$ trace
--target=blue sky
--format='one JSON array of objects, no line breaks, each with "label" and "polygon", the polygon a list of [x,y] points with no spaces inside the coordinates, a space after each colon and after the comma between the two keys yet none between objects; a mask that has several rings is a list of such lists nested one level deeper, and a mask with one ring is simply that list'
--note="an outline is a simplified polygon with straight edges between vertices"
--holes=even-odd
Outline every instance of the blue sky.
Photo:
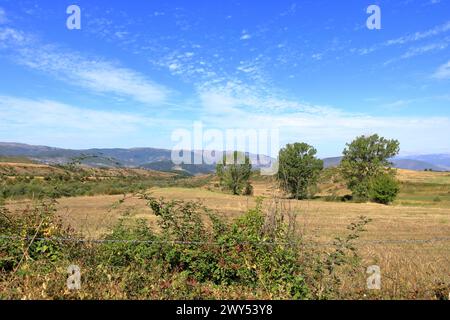
[{"label": "blue sky", "polygon": [[[316,146],[321,156],[339,155],[345,144],[357,135],[376,133],[401,140],[402,153],[450,153],[450,1],[441,0],[357,1],[224,1],[62,1],[41,0],[37,1],[0,0],[0,140],[73,148],[108,147],[173,147],[172,134],[177,128],[191,130],[195,121],[200,121],[207,129],[280,129],[280,143],[304,141]],[[81,30],[66,29],[66,7],[76,3],[81,9]],[[368,30],[366,8],[373,3],[381,8],[381,30]]]}]

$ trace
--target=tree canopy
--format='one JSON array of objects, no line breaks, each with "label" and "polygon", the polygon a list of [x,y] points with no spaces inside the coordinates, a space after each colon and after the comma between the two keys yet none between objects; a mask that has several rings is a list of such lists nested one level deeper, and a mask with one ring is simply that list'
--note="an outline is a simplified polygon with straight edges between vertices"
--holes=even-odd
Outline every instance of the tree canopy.
[{"label": "tree canopy", "polygon": [[353,193],[355,197],[364,200],[368,200],[370,193],[370,187],[372,179],[382,174],[391,173],[392,164],[390,159],[399,153],[399,142],[396,140],[389,140],[375,134],[370,136],[360,136],[347,145],[343,152],[343,158],[340,165],[342,174],[347,181],[347,186]]},{"label": "tree canopy", "polygon": [[323,161],[315,157],[317,152],[315,148],[305,143],[295,143],[293,144],[289,144],[279,152],[279,164],[278,179],[282,188],[291,195],[294,199],[304,199],[308,197],[308,189],[317,182],[318,175],[323,168]]},{"label": "tree canopy", "polygon": [[[252,188],[249,181],[251,176],[252,168],[249,157],[242,153],[235,151],[232,156],[228,155],[228,160],[226,154],[224,157],[222,163],[216,165],[216,173],[220,180],[220,185],[225,188],[230,190],[234,195],[247,194],[252,194]],[[229,161],[231,157],[232,161]]]}]

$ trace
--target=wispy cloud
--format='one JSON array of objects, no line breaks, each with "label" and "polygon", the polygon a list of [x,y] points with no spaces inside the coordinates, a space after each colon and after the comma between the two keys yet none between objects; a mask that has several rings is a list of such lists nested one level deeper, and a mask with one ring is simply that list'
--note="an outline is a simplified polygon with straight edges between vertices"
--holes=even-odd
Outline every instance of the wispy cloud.
[{"label": "wispy cloud", "polygon": [[450,61],[448,61],[448,62],[440,66],[433,75],[434,78],[439,79],[450,79]]},{"label": "wispy cloud", "polygon": [[[376,117],[338,112],[307,112],[319,108],[313,107],[293,110],[288,114],[259,114],[237,107],[241,103],[233,98],[211,93],[203,96],[205,107],[214,106],[223,113],[210,111],[201,118],[210,128],[223,129],[235,128],[240,129],[280,129],[282,143],[305,141],[313,143],[331,143],[333,152],[338,152],[345,142],[357,135],[376,132],[402,141],[403,150],[412,150],[420,144],[425,144],[431,152],[443,146],[437,137],[445,137],[450,135],[450,120],[445,117],[414,118],[410,117]],[[152,134],[150,129],[147,135],[142,136],[142,129],[165,126],[169,131],[164,147],[172,147],[168,141],[171,130],[178,128],[191,128],[192,123],[187,120],[177,121],[173,119],[152,118],[141,114],[112,111],[105,111],[82,108],[46,99],[32,99],[10,96],[0,96],[0,135],[6,140],[33,143],[46,143],[61,146],[82,147],[127,145],[131,138],[134,144],[148,145],[154,143],[151,139]]]},{"label": "wispy cloud", "polygon": [[425,39],[450,31],[450,21],[447,21],[447,22],[441,25],[435,27],[431,29],[424,31],[418,32],[397,38],[386,41],[383,45],[386,46],[406,44],[407,43]]},{"label": "wispy cloud", "polygon": [[143,146],[156,145],[157,141],[153,141],[154,137],[153,128],[161,128],[165,127],[175,128],[184,123],[173,119],[161,117],[157,118],[135,112],[126,112],[92,109],[59,102],[54,100],[34,98],[32,99],[13,96],[0,96],[0,135],[3,141],[17,141],[40,144],[44,141],[48,144],[60,146],[83,148],[98,146],[107,146],[116,147],[120,145],[129,147],[130,143]]},{"label": "wispy cloud", "polygon": [[0,44],[0,48],[5,49],[13,45],[18,46],[22,46],[28,41],[23,33],[13,29],[9,28],[0,28],[0,38],[1,42]]},{"label": "wispy cloud", "polygon": [[396,101],[384,104],[381,107],[388,109],[397,109],[402,108],[406,106],[407,106],[413,102],[415,101],[413,100],[405,100],[401,99]]},{"label": "wispy cloud", "polygon": [[7,23],[8,21],[5,10],[1,7],[0,8],[0,25],[3,24]]},{"label": "wispy cloud", "polygon": [[[403,45],[431,38],[450,31],[450,21],[447,21],[446,23],[436,26],[430,29],[409,34],[396,38],[385,41],[367,48],[363,48],[355,50],[353,50],[357,52],[361,55],[366,55],[376,51],[383,48],[394,46]],[[421,53],[432,50],[431,47],[424,46]]]},{"label": "wispy cloud", "polygon": [[[202,119],[206,123],[213,128],[259,129],[267,130],[279,128],[281,144],[299,141],[304,141],[318,145],[328,144],[329,153],[321,155],[331,156],[338,154],[346,141],[351,141],[356,135],[377,133],[401,140],[403,151],[417,151],[420,146],[426,145],[429,152],[442,150],[442,141],[435,138],[450,135],[450,119],[446,117],[422,117],[400,116],[396,117],[382,116],[373,116],[344,112],[337,109],[320,107],[311,105],[305,105],[291,101],[276,101],[286,109],[290,107],[290,112],[270,113],[255,113],[250,110],[239,107],[243,102],[227,96],[209,93],[205,95],[203,101],[206,112]],[[265,101],[266,105],[274,104],[274,101]],[[409,103],[401,101],[395,105],[403,105]],[[445,151],[450,151],[448,144]]]},{"label": "wispy cloud", "polygon": [[94,110],[76,107],[51,100],[43,99],[30,99],[7,96],[0,96],[0,111],[2,115],[0,122],[3,133],[12,130],[22,130],[28,128],[48,128],[55,132],[61,129],[61,134],[68,130],[79,130],[92,132],[92,134],[101,132],[112,133],[127,132],[133,129],[136,125],[144,123],[139,116],[124,113]]},{"label": "wispy cloud", "polygon": [[433,52],[437,52],[446,49],[449,45],[450,41],[450,37],[447,37],[441,41],[424,45],[420,46],[411,47],[403,54],[400,57],[391,59],[385,62],[384,65],[387,65],[397,61],[411,58],[423,55],[429,53]]},{"label": "wispy cloud", "polygon": [[251,35],[244,30],[242,33],[242,34],[240,38],[240,40],[247,40],[251,39]]},{"label": "wispy cloud", "polygon": [[[442,141],[435,138],[450,135],[450,119],[445,116],[440,117],[406,116],[371,116],[366,114],[348,112],[332,106],[322,106],[280,97],[274,92],[261,92],[238,82],[228,82],[227,85],[205,86],[205,91],[198,92],[203,110],[201,119],[211,127],[224,129],[233,128],[245,130],[250,129],[280,129],[281,138],[281,144],[298,141],[304,141],[318,145],[329,144],[328,150],[334,150],[335,154],[331,153],[325,155],[333,155],[338,154],[345,141],[349,141],[358,135],[376,133],[398,139],[402,142],[402,151],[417,151],[418,146],[426,145],[429,152],[442,149]],[[402,99],[382,106],[386,108],[401,108],[417,101],[414,99]],[[449,97],[426,97],[425,99],[447,99]],[[450,146],[446,146],[446,151],[450,151]]]},{"label": "wispy cloud", "polygon": [[450,38],[447,38],[441,42],[437,43],[428,44],[423,46],[415,47],[411,48],[400,57],[403,59],[405,59],[413,57],[427,53],[431,51],[437,51],[442,50],[447,48],[450,40]]},{"label": "wispy cloud", "polygon": [[109,61],[103,59],[87,57],[79,53],[62,49],[55,45],[41,43],[32,36],[11,28],[0,29],[0,38],[2,42],[0,49],[8,50],[12,53],[11,58],[16,62],[29,68],[37,70],[56,77],[69,83],[75,86],[80,86],[94,92],[98,93],[111,94],[115,96],[129,98],[141,103],[150,104],[160,103],[166,100],[170,91],[163,86],[156,84],[142,74],[133,70],[118,65]]}]

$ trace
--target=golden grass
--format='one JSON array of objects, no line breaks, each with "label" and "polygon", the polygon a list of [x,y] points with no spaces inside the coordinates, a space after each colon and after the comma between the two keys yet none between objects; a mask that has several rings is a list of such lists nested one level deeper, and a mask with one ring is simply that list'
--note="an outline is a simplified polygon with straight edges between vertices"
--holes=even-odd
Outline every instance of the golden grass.
[{"label": "golden grass", "polygon": [[[304,237],[321,243],[331,241],[337,236],[345,233],[347,225],[362,216],[372,219],[358,245],[363,259],[363,266],[380,265],[382,274],[382,291],[372,291],[367,298],[394,298],[399,296],[413,298],[434,298],[434,290],[439,283],[450,288],[450,241],[441,241],[426,243],[415,242],[389,243],[371,243],[375,240],[414,240],[450,237],[450,208],[444,203],[437,203],[432,207],[397,205],[386,206],[372,203],[359,203],[327,202],[319,200],[306,201],[284,200],[286,207],[296,211],[299,230]],[[119,205],[119,201],[124,196],[95,196],[89,197],[62,198],[58,200],[58,211],[64,221],[89,237],[95,238],[102,234],[124,214],[148,219],[152,225],[156,220],[145,201],[134,196],[129,196]],[[202,188],[155,188],[150,190],[153,196],[187,201],[200,200],[209,208],[231,219],[236,217],[255,205],[256,196],[264,195],[267,205],[270,201],[270,195],[275,192],[274,186],[262,181],[254,183],[255,197],[235,196]],[[423,183],[435,183],[432,181],[447,181],[448,173],[399,171],[399,179],[403,181]],[[365,288],[367,275],[364,270],[354,277],[346,279],[342,285],[343,290],[363,292]],[[8,203],[8,207],[18,211],[26,205],[28,201]]]},{"label": "golden grass", "polygon": [[439,184],[450,185],[450,172],[443,172],[421,171],[414,171],[410,170],[398,169],[397,172],[397,177],[400,181],[405,182],[420,183]]}]

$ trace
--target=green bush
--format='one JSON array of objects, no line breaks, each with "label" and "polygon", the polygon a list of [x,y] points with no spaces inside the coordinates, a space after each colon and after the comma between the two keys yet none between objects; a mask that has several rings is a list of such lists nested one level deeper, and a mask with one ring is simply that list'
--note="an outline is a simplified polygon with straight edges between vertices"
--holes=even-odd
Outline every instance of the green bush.
[{"label": "green bush", "polygon": [[90,176],[91,180],[86,178],[87,172],[82,173],[50,174],[41,179],[25,176],[16,175],[13,179],[0,179],[0,199],[11,199],[28,198],[39,199],[82,196],[100,194],[115,195],[127,193],[134,193],[143,192],[148,189],[154,187],[166,187],[170,186],[193,187],[200,187],[206,184],[210,181],[211,177],[191,179],[182,176],[164,177],[130,176],[97,178],[94,176]]},{"label": "green bush", "polygon": [[152,260],[158,251],[155,245],[156,237],[148,226],[146,220],[142,219],[134,220],[123,218],[113,227],[111,234],[110,233],[104,237],[105,242],[100,245],[99,252],[99,262],[105,265],[117,267],[124,267],[132,265],[136,265],[145,266],[148,261]]},{"label": "green bush", "polygon": [[[337,238],[334,250],[315,251],[300,238],[295,227],[295,215],[279,206],[269,206],[267,212],[263,210],[262,199],[258,199],[257,206],[233,221],[226,220],[205,207],[199,202],[167,201],[144,196],[157,218],[158,229],[154,232],[146,220],[125,216],[104,236],[93,241],[89,241],[62,225],[57,217],[53,202],[43,202],[28,208],[21,214],[10,213],[0,205],[0,298],[14,298],[63,299],[68,298],[97,299],[198,299],[211,298],[228,299],[245,298],[300,299],[317,298],[322,299],[339,297],[339,277],[338,268],[354,266],[357,256],[353,242],[367,221],[350,225],[351,232],[347,237]],[[78,265],[82,271],[82,290],[68,293],[66,285],[68,265]]]},{"label": "green bush", "polygon": [[[17,216],[13,215],[3,207],[0,207],[0,228],[1,232],[0,245],[0,271],[10,271],[17,268],[20,262],[43,260],[50,262],[54,262],[61,258],[69,252],[64,250],[64,246],[59,239],[69,237],[72,231],[68,228],[63,227],[60,220],[56,215],[55,202],[42,202],[41,204],[25,209],[21,216]],[[53,240],[46,240],[48,238]]]},{"label": "green bush", "polygon": [[394,201],[398,194],[400,190],[399,184],[397,180],[393,176],[389,174],[380,174],[371,180],[370,187],[370,197],[372,201],[383,204],[388,204]]},{"label": "green bush", "polygon": [[[171,270],[177,270],[200,282],[210,281],[219,285],[238,285],[256,288],[262,285],[271,293],[276,294],[287,293],[290,298],[300,299],[308,297],[308,290],[301,272],[301,266],[298,262],[299,253],[294,244],[295,238],[289,233],[285,224],[282,219],[278,219],[276,224],[268,229],[260,201],[256,208],[251,210],[231,224],[227,224],[223,219],[208,210],[199,203],[174,201],[166,202],[162,200],[150,199],[149,204],[155,214],[161,218],[159,224],[162,230],[160,238],[162,245],[161,256],[165,263],[169,264]],[[207,228],[202,217],[208,217],[213,228]]]}]

